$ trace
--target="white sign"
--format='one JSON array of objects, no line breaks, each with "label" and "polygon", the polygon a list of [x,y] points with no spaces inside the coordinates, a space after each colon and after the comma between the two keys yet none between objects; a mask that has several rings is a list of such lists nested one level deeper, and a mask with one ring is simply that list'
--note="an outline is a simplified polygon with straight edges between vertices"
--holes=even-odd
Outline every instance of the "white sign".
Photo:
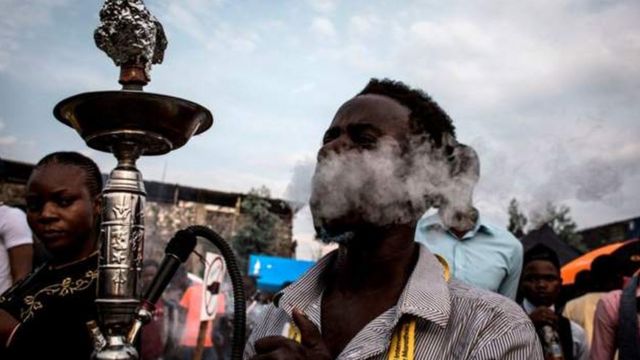
[{"label": "white sign", "polygon": [[223,296],[217,293],[221,290],[221,286],[226,272],[226,266],[224,260],[221,255],[209,252],[207,252],[205,259],[206,262],[203,280],[203,286],[200,316],[200,321],[206,321],[213,320],[217,313],[219,298]]}]

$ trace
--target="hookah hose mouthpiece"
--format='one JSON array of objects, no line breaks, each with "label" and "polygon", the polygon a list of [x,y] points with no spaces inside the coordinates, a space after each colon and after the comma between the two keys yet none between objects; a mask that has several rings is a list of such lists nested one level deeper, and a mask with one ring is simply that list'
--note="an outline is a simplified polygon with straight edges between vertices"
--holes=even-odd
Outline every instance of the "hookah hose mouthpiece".
[{"label": "hookah hose mouthpiece", "polygon": [[195,248],[197,241],[196,236],[189,230],[179,230],[174,236],[167,245],[165,251],[165,255],[156,275],[148,288],[142,298],[145,301],[154,304],[156,303],[182,263],[186,261]]},{"label": "hookah hose mouthpiece", "polygon": [[188,230],[179,230],[169,242],[165,249],[165,255],[159,267],[156,275],[142,297],[140,305],[136,312],[136,317],[127,337],[128,343],[133,344],[141,328],[151,320],[155,305],[180,266],[194,250],[197,242],[196,236]]}]

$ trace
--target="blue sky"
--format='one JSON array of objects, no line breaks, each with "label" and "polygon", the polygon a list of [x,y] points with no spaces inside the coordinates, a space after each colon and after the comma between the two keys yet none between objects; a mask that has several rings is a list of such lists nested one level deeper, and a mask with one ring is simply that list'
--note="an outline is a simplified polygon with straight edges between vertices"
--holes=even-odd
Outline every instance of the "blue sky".
[{"label": "blue sky", "polygon": [[[570,205],[579,226],[584,227],[639,215],[640,136],[640,3],[634,0],[606,1],[348,1],[320,0],[301,1],[147,0],[146,5],[163,24],[169,41],[164,64],[153,67],[151,84],[145,90],[191,99],[211,109],[215,120],[212,128],[169,156],[143,158],[138,164],[147,179],[161,180],[166,165],[165,181],[226,191],[246,191],[264,184],[278,197],[284,196],[295,170],[303,180],[309,172],[323,132],[339,105],[359,91],[371,77],[393,77],[425,90],[455,119],[459,140],[475,147],[481,156],[482,178],[477,193],[477,204],[483,214],[501,224],[506,221],[505,209],[510,198],[516,196],[530,212],[540,208],[548,200]],[[58,150],[79,150],[94,157],[105,172],[116,164],[110,155],[90,151],[73,131],[58,123],[50,113],[60,99],[82,92],[117,88],[118,69],[93,44],[92,34],[98,23],[99,1],[73,0],[0,0],[0,156],[33,163],[46,153]],[[310,236],[309,217],[304,211],[296,223],[295,236],[303,240]]]}]

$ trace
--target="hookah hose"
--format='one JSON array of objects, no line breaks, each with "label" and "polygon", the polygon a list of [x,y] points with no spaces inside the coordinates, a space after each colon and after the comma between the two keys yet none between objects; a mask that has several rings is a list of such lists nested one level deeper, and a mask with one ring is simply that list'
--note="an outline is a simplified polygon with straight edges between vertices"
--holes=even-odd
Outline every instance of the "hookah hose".
[{"label": "hookah hose", "polygon": [[233,332],[231,359],[236,360],[241,360],[243,353],[245,342],[246,312],[246,303],[241,272],[236,261],[234,253],[230,246],[219,234],[207,227],[198,225],[188,226],[186,230],[209,241],[214,246],[219,249],[227,265],[227,271],[232,282],[234,305]]}]

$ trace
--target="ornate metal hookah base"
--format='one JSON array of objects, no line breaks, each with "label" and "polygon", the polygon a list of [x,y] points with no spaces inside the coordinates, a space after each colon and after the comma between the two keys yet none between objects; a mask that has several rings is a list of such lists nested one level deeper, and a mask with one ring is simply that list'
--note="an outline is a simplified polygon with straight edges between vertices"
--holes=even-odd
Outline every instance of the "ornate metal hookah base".
[{"label": "ornate metal hookah base", "polygon": [[212,125],[213,117],[207,109],[193,102],[169,96],[143,92],[142,87],[148,83],[151,63],[161,63],[167,42],[161,25],[147,10],[141,0],[107,0],[100,13],[101,24],[94,34],[97,46],[106,52],[116,65],[121,66],[120,81],[124,90],[82,93],[63,100],[54,108],[54,116],[63,123],[74,128],[91,148],[114,154],[119,163],[111,173],[102,194],[102,221],[99,239],[100,253],[98,276],[97,304],[100,328],[93,327],[91,331],[103,340],[97,342],[94,359],[137,359],[138,355],[133,345],[126,338],[134,319],[141,293],[140,279],[144,238],[144,207],[146,195],[141,173],[136,167],[136,160],[143,155],[160,155],[181,147],[194,135],[204,132]]}]

